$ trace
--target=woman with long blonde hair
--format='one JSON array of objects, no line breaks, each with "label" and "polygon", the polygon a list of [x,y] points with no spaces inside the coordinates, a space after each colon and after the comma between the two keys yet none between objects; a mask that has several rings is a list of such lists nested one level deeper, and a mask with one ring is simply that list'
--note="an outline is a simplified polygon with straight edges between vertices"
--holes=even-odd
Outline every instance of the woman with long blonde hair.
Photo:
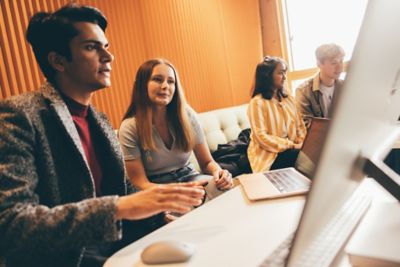
[{"label": "woman with long blonde hair", "polygon": [[[125,160],[127,171],[132,184],[139,189],[145,189],[161,183],[184,182],[196,180],[201,180],[200,184],[206,184],[206,180],[220,190],[225,190],[231,188],[233,184],[231,175],[227,170],[223,170],[213,159],[211,155],[195,113],[186,103],[178,75],[174,66],[165,59],[152,59],[143,63],[138,69],[133,88],[132,100],[125,114],[119,132],[119,137]],[[193,150],[203,173],[208,175],[202,175],[198,173],[189,161],[190,154]]]}]

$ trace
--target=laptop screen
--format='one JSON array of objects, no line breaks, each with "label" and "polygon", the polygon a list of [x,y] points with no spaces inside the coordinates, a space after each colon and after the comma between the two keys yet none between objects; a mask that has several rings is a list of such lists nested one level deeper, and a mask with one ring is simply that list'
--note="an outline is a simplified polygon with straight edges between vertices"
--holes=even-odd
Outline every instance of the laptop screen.
[{"label": "laptop screen", "polygon": [[321,149],[323,145],[324,140],[328,130],[328,125],[330,120],[325,118],[319,118],[313,117],[311,123],[310,127],[308,130],[307,135],[302,146],[295,164],[295,168],[300,172],[310,179],[312,179],[314,175],[314,170],[320,155]]}]

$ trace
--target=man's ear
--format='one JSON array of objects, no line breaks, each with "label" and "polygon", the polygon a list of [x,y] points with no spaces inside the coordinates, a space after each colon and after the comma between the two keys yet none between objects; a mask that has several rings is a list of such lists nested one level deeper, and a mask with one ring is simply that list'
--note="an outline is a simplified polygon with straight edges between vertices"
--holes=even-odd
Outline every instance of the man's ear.
[{"label": "man's ear", "polygon": [[65,57],[60,55],[57,53],[53,51],[49,53],[47,58],[50,65],[56,70],[60,72],[63,72],[65,69],[65,65],[66,61]]}]

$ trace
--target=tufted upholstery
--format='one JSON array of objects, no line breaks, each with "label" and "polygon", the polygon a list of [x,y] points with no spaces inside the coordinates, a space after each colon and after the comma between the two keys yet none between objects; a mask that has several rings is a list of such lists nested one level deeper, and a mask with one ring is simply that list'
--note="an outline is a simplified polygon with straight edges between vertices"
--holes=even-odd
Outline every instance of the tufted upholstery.
[{"label": "tufted upholstery", "polygon": [[249,128],[250,126],[246,113],[247,111],[247,104],[243,105],[231,107],[200,113],[198,113],[198,117],[205,134],[206,140],[211,152],[216,151],[218,144],[224,144],[231,140],[236,139],[241,131],[246,128]]},{"label": "tufted upholstery", "polygon": [[[234,139],[237,139],[239,134],[243,129],[250,128],[249,121],[247,115],[247,108],[248,104],[244,104],[242,105],[219,109],[214,110],[197,114],[205,135],[206,141],[211,152],[214,152],[217,148],[219,144],[224,144]],[[190,161],[199,169],[198,164],[193,154],[192,155]]]}]

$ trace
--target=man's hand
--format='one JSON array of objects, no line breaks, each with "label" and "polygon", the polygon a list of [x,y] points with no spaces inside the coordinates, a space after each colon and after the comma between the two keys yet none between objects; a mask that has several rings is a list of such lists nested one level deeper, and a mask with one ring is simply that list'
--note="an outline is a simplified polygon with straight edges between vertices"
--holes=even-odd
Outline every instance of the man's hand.
[{"label": "man's hand", "polygon": [[202,182],[190,182],[188,183],[177,183],[154,186],[148,189],[126,196],[119,197],[117,202],[116,219],[125,219],[136,220],[146,218],[161,212],[167,211],[181,213],[185,213],[191,210],[193,206],[197,206],[201,204],[205,193],[203,188],[202,190]]}]

